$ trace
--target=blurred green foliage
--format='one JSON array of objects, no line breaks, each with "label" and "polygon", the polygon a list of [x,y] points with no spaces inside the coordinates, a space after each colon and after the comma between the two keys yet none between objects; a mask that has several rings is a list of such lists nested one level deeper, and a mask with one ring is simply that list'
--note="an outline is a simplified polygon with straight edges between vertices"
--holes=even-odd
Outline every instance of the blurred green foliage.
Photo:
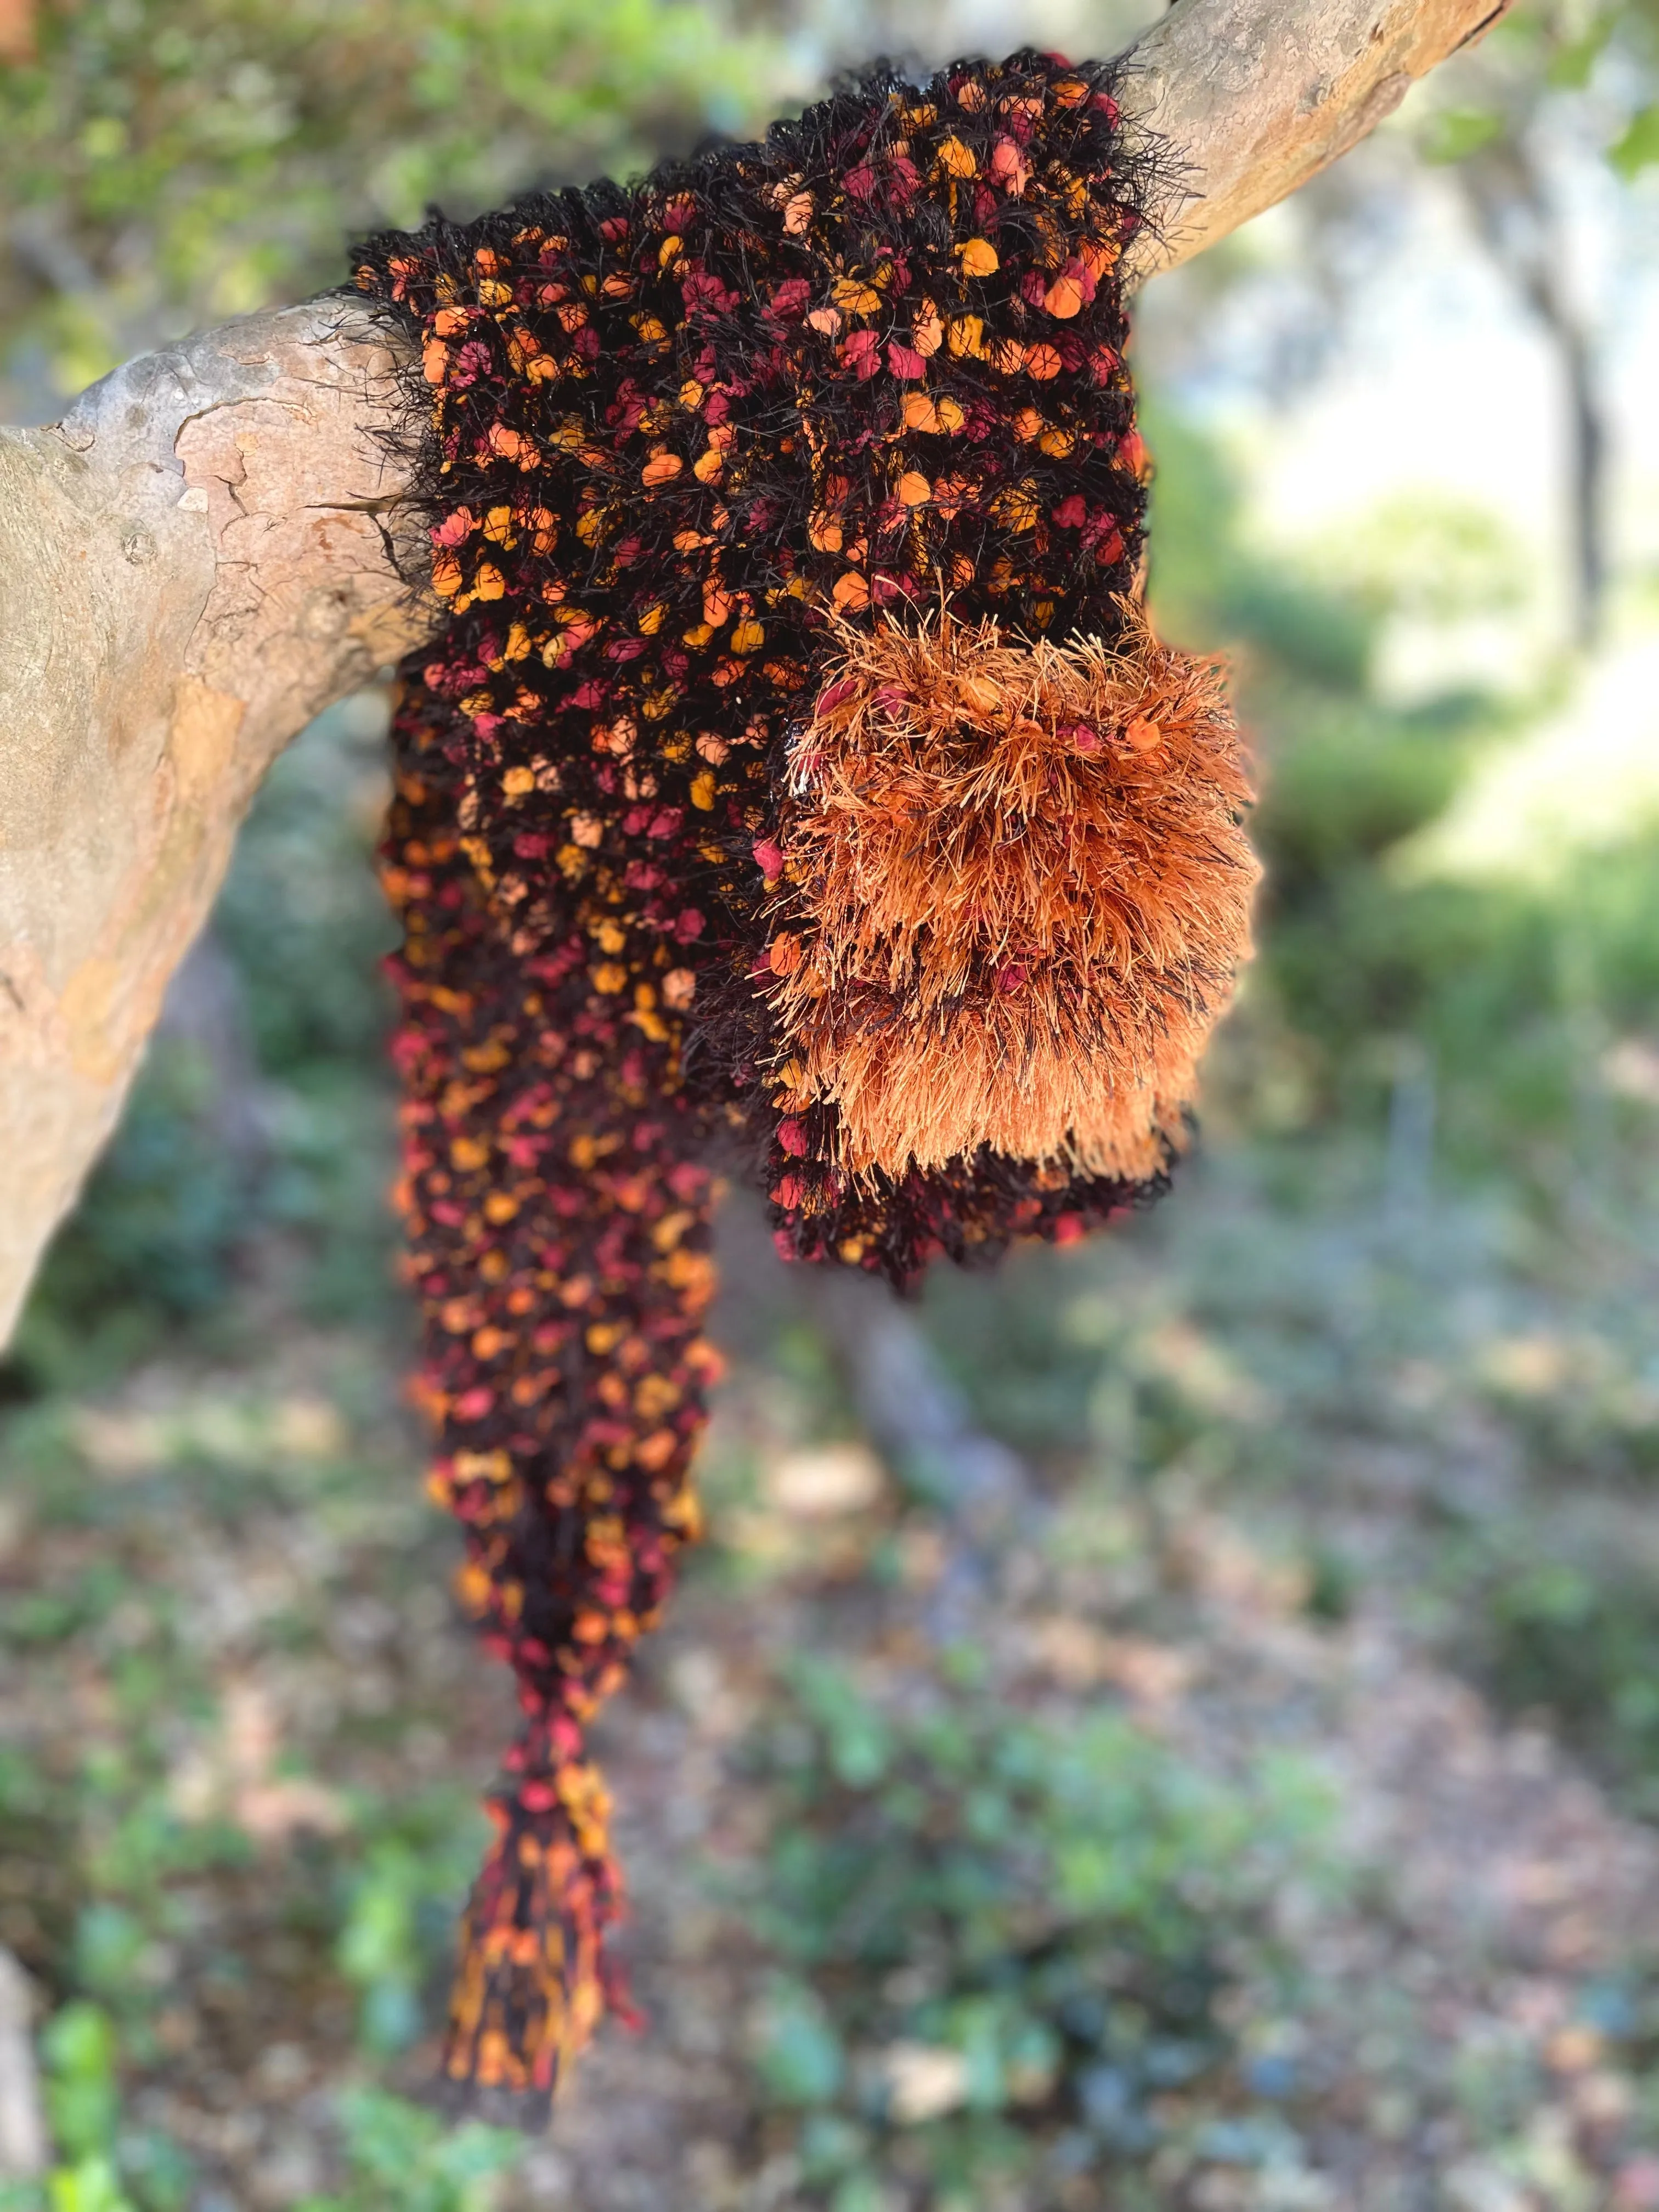
[{"label": "blurred green foliage", "polygon": [[447,2130],[437,2115],[383,2091],[361,2088],[340,2099],[340,2116],[350,2183],[344,2194],[307,2198],[295,2212],[491,2212],[499,2201],[491,2185],[520,2160],[523,2139],[516,2133],[471,2122]]},{"label": "blurred green foliage", "polygon": [[47,2192],[52,2212],[135,2212],[121,2186],[112,2155],[119,2114],[119,2094],[116,2075],[116,2039],[110,2017],[96,2005],[81,2000],[64,2007],[49,2022],[42,2038],[47,2118],[63,2164],[48,2178]]},{"label": "blurred green foliage", "polygon": [[[1028,2186],[1082,2173],[1115,2175],[1114,2203],[1139,2204],[1132,2175],[1183,2125],[1178,2092],[1219,2075],[1236,2055],[1220,2001],[1246,1954],[1262,1951],[1266,1902],[1291,1874],[1308,1879],[1326,1808],[1321,1789],[1287,1762],[1227,1788],[1122,1716],[1105,1711],[1074,1727],[1020,1718],[973,1687],[971,1669],[933,1683],[925,1705],[884,1710],[834,1661],[801,1657],[760,1753],[777,1796],[778,1823],[757,1927],[781,1963],[761,2024],[756,2064],[771,2102],[800,2116],[793,2140],[812,2198],[845,2212],[880,2198],[880,2177],[896,2174],[939,2207],[980,2203],[995,2176]],[[1217,2118],[1212,2103],[1186,2130],[1199,2156]]]},{"label": "blurred green foliage", "polygon": [[380,2059],[392,2057],[410,2046],[428,2025],[453,1945],[453,1903],[465,1893],[485,1838],[482,1816],[447,1790],[395,1809],[389,1806],[375,1808],[373,1831],[345,1886],[344,1907],[334,1947],[335,1963],[359,1994],[358,2038],[363,2051]]},{"label": "blurred green foliage", "polygon": [[160,338],[344,281],[347,240],[377,227],[410,225],[434,200],[457,215],[501,204],[531,185],[637,169],[660,150],[750,125],[779,70],[772,46],[714,17],[706,0],[613,0],[599,9],[574,0],[47,0],[39,11],[37,58],[0,66],[0,319],[14,362],[63,397]]},{"label": "blurred green foliage", "polygon": [[[1502,605],[1514,582],[1501,543],[1467,514],[1419,515],[1389,562],[1265,561],[1250,544],[1227,465],[1194,428],[1153,404],[1148,436],[1160,459],[1154,495],[1152,588],[1162,620],[1184,643],[1228,649],[1261,757],[1262,797],[1252,826],[1267,871],[1243,1030],[1262,1047],[1244,1117],[1260,1135],[1282,1119],[1261,1092],[1294,1089],[1298,1127],[1379,1127],[1408,1063],[1432,1069],[1437,1146],[1462,1172],[1525,1186],[1542,1219],[1555,1219],[1572,1173],[1563,1153],[1584,1142],[1586,1094],[1598,1086],[1593,1050],[1649,1023],[1659,988],[1659,936],[1650,915],[1654,847],[1641,837],[1568,865],[1547,890],[1528,883],[1414,879],[1397,864],[1405,841],[1438,817],[1475,766],[1526,725],[1526,711],[1465,689],[1401,707],[1378,698],[1371,673],[1384,619],[1427,604],[1455,611]],[[1602,1146],[1595,1172],[1619,1175],[1617,1147]]]},{"label": "blurred green foliage", "polygon": [[163,1321],[202,1318],[221,1297],[244,1218],[237,1163],[212,1142],[209,1120],[216,1078],[198,1051],[161,1038],[148,1059],[145,1076],[107,1152],[94,1172],[95,1191],[71,1231],[59,1239],[50,1259],[51,1304],[82,1319],[101,1313],[126,1316],[134,1307],[153,1307]]},{"label": "blurred green foliage", "polygon": [[[112,1485],[67,1434],[56,1398],[14,1416],[5,1437],[9,1496],[40,1535],[86,1552],[83,1565],[6,1591],[0,1610],[0,1680],[8,1686],[9,1731],[0,1758],[0,1937],[21,1959],[50,2008],[40,2044],[47,2116],[58,2161],[41,2191],[0,2199],[9,2212],[185,2212],[198,2197],[196,2160],[134,2105],[130,2092],[166,2061],[170,2006],[194,1996],[222,2044],[258,2036],[260,2014],[286,1991],[343,2014],[354,2059],[334,2109],[347,2192],[317,2203],[340,2212],[477,2212],[487,2180],[521,2153],[521,2139],[477,2128],[453,2131],[377,2080],[441,2014],[458,1910],[483,1837],[485,1821],[460,1780],[326,1789],[282,1753],[263,1708],[239,1707],[227,1681],[227,1615],[185,1599],[191,1558],[216,1557],[218,1598],[234,1610],[247,1601],[230,1583],[236,1546],[256,1525],[266,1575],[299,1545],[306,1565],[271,1635],[300,1656],[328,1650],[346,1604],[368,1595],[370,1573],[394,1589],[442,1583],[442,1540],[409,1481],[397,1434],[373,1456],[257,1401],[135,1436],[136,1466]],[[336,1739],[374,1744],[375,1723],[335,1717]],[[400,1736],[420,1711],[407,1682],[389,1726]],[[275,1804],[278,1848],[255,1840],[260,1802]],[[92,1717],[62,1729],[76,1683]],[[252,1968],[239,1946],[257,1930],[267,1963]],[[365,1427],[383,1432],[386,1412],[369,1404]]]},{"label": "blurred green foliage", "polygon": [[1575,101],[1616,174],[1628,183],[1659,160],[1659,9],[1651,0],[1521,0],[1486,36],[1454,80],[1455,91],[1430,104],[1422,144],[1429,160],[1450,164],[1489,152],[1513,141],[1545,104]]}]

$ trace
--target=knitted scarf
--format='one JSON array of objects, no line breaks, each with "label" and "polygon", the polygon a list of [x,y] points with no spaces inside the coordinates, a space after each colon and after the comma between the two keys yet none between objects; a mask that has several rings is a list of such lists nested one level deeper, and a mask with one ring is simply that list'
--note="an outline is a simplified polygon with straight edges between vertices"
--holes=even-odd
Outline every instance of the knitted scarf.
[{"label": "knitted scarf", "polygon": [[402,671],[384,882],[404,928],[396,958],[408,1268],[425,1322],[417,1392],[441,1440],[430,1487],[465,1528],[461,1596],[517,1682],[523,1725],[488,1802],[497,1832],[467,1911],[446,2065],[458,2085],[541,2097],[622,1989],[602,1940],[623,1899],[586,1728],[659,1614],[699,1514],[687,1474],[719,1358],[706,1340],[714,1140],[760,1178],[781,1254],[912,1280],[933,1256],[990,1257],[1018,1237],[1065,1243],[1161,1189],[1186,1133],[1196,1060],[1249,947],[1246,767],[1215,671],[1158,642],[1140,608],[1147,459],[1136,428],[1119,266],[1141,219],[1142,167],[1125,148],[1110,71],[1026,52],[912,82],[879,71],[768,135],[653,172],[366,244],[356,283],[415,335],[420,363],[407,429],[446,623]]}]

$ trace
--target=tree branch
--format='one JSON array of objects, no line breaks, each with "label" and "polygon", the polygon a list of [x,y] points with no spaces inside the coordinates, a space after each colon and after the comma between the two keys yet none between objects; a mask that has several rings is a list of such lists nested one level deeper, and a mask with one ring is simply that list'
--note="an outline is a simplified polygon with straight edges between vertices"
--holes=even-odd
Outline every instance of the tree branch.
[{"label": "tree branch", "polygon": [[1168,149],[1164,205],[1157,208],[1134,271],[1142,280],[1188,260],[1294,191],[1352,148],[1398,106],[1411,85],[1455,51],[1473,43],[1507,11],[1507,0],[1181,0],[1125,57],[1130,74],[1129,112]]},{"label": "tree branch", "polygon": [[228,865],[235,830],[270,761],[311,717],[419,641],[431,620],[398,568],[420,569],[382,526],[400,489],[374,434],[392,420],[394,359],[386,336],[362,311],[325,303],[251,318],[127,365],[84,394],[61,424],[42,432],[0,432],[0,572],[7,580],[0,659],[0,1340],[3,1340],[40,1253],[112,1125],[172,974],[206,918]]},{"label": "tree branch", "polygon": [[[398,337],[359,308],[327,301],[246,319],[129,364],[85,393],[62,423],[43,431],[0,431],[0,572],[7,579],[0,643],[0,1343],[4,1341],[40,1252],[113,1124],[171,975],[210,911],[245,810],[272,758],[309,719],[428,635],[440,619],[382,434],[397,418]],[[1182,0],[1128,56],[1128,120],[1162,144],[1164,180],[1134,272],[1142,278],[1179,264],[1294,189],[1373,128],[1411,83],[1492,19],[1490,0]]]}]

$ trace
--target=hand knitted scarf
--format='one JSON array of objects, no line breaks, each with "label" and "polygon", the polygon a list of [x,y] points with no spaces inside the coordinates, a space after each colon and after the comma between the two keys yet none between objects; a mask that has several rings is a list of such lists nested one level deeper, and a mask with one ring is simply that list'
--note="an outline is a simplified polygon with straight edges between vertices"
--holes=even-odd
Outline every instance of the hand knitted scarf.
[{"label": "hand knitted scarf", "polygon": [[489,1802],[497,1834],[469,1905],[446,2064],[456,2083],[546,2097],[561,2062],[624,1996],[602,1942],[622,1903],[602,1785],[583,1734],[659,1612],[698,1512],[687,1474],[718,1358],[699,1332],[712,1293],[710,1141],[721,1134],[761,1178],[781,1254],[911,1280],[935,1255],[978,1259],[1024,1236],[1064,1243],[1158,1190],[1183,1139],[1197,1058],[1247,952],[1255,865],[1238,823],[1250,793],[1217,672],[1159,643],[1139,605],[1147,459],[1136,429],[1119,266],[1140,220],[1141,170],[1124,145],[1110,73],[1025,52],[911,82],[882,71],[746,145],[456,224],[441,219],[361,248],[356,285],[413,330],[422,366],[408,433],[446,624],[403,671],[384,880],[405,932],[396,958],[408,1268],[425,1321],[418,1393],[441,1438],[430,1486],[465,1528],[461,1596],[516,1679],[524,1722]]}]

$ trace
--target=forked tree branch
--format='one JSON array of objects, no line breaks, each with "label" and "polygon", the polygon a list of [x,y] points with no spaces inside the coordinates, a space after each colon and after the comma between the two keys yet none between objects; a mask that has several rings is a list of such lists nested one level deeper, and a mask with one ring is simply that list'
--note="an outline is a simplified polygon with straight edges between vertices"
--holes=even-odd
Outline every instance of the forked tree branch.
[{"label": "forked tree branch", "polygon": [[[396,416],[397,337],[360,308],[328,301],[247,318],[127,365],[86,392],[58,426],[0,434],[0,1343],[9,1333],[40,1253],[113,1124],[172,973],[210,911],[242,816],[270,762],[307,720],[428,635],[439,618],[383,434]],[[1411,84],[1503,12],[1488,0],[1182,0],[1127,56],[1127,119],[1163,143],[1164,185],[1137,259],[1138,279],[1178,264],[1290,192],[1371,130]]]}]

